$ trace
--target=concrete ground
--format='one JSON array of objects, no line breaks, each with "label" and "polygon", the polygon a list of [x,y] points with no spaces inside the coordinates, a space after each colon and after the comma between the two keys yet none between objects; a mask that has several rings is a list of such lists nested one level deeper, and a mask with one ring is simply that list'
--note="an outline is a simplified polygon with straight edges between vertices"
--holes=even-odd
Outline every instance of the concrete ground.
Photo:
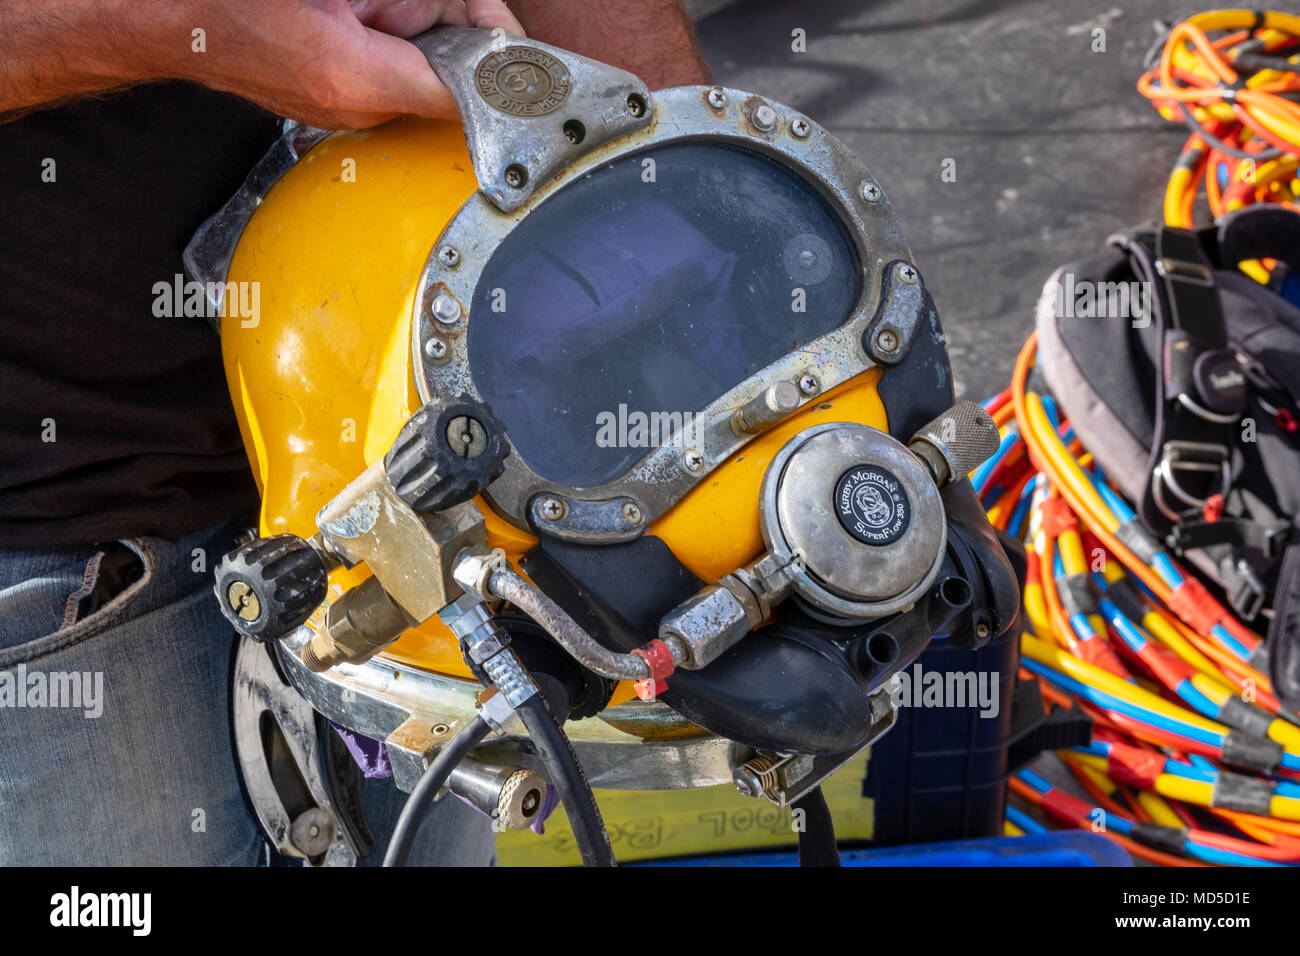
[{"label": "concrete ground", "polygon": [[[884,186],[941,313],[961,396],[979,399],[1006,386],[1016,350],[1032,326],[1032,308],[1045,279],[1057,265],[1099,249],[1110,231],[1159,218],[1165,181],[1184,139],[1183,128],[1163,121],[1134,88],[1156,19],[1188,12],[1148,0],[1129,0],[1123,7],[1092,0],[690,0],[700,39],[719,83],[761,93],[798,108],[846,141]],[[805,30],[806,53],[791,51],[793,30]],[[1104,52],[1093,52],[1097,29],[1104,31]],[[945,182],[941,174],[948,159],[956,181]]]}]

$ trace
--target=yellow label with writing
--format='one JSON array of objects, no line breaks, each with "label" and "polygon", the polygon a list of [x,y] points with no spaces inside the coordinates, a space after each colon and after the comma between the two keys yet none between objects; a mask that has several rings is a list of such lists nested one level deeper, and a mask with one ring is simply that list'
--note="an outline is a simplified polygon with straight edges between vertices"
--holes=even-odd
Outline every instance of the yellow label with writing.
[{"label": "yellow label with writing", "polygon": [[[595,790],[595,795],[610,834],[613,851],[620,862],[733,852],[791,849],[797,844],[796,820],[790,808],[779,808],[764,799],[741,796],[731,784],[712,787],[671,791],[639,791]],[[514,830],[499,835],[496,846],[501,866],[554,866],[579,865],[580,859],[562,806],[548,820],[544,835]],[[837,837],[842,840],[870,839],[873,831],[873,801],[861,795],[868,757],[864,754],[849,763],[821,785],[833,818]]]}]

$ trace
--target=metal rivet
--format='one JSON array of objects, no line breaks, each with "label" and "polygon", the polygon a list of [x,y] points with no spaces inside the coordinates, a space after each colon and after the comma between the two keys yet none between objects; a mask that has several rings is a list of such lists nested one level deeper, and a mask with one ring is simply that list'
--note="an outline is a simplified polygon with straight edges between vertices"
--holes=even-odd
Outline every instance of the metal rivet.
[{"label": "metal rivet", "polygon": [[897,332],[891,328],[885,328],[880,330],[877,336],[877,345],[880,350],[888,353],[896,351],[900,342]]},{"label": "metal rivet", "polygon": [[431,312],[439,323],[446,325],[454,325],[460,320],[461,314],[460,306],[454,298],[444,293],[438,293],[431,303]]},{"label": "metal rivet", "polygon": [[901,281],[908,284],[915,284],[918,280],[918,274],[914,266],[909,263],[904,263],[897,268],[897,274]]},{"label": "metal rivet", "polygon": [[879,186],[871,180],[864,180],[860,187],[860,194],[868,202],[875,202],[879,201],[883,194]]},{"label": "metal rivet", "polygon": [[554,521],[560,519],[565,513],[565,506],[558,498],[548,497],[541,502],[538,509],[542,517],[549,521]]},{"label": "metal rivet", "polygon": [[622,514],[627,521],[632,524],[639,524],[642,520],[642,513],[640,508],[635,503],[629,502],[625,502],[622,508]]},{"label": "metal rivet", "polygon": [[443,736],[449,733],[450,729],[449,725],[445,723],[437,723],[432,726],[431,730],[434,736]]},{"label": "metal rivet", "polygon": [[683,463],[686,469],[690,472],[698,472],[704,467],[704,456],[698,449],[687,449],[683,455]]},{"label": "metal rivet", "polygon": [[790,129],[793,136],[801,139],[806,138],[810,135],[811,127],[810,123],[806,120],[802,118],[795,118],[790,125]]},{"label": "metal rivet", "polygon": [[431,359],[440,359],[446,356],[448,349],[447,343],[443,339],[435,337],[430,337],[424,344],[424,352],[427,357]]},{"label": "metal rivet", "polygon": [[438,260],[444,265],[450,267],[456,266],[460,261],[460,254],[452,245],[444,245],[438,250],[437,255]]},{"label": "metal rivet", "polygon": [[716,110],[720,110],[724,108],[726,104],[726,96],[721,87],[714,87],[708,91],[707,100],[709,106]]},{"label": "metal rivet", "polygon": [[778,118],[774,109],[770,106],[766,104],[761,104],[754,109],[752,118],[756,128],[766,132],[773,130],[777,123]]},{"label": "metal rivet", "polygon": [[801,376],[798,383],[800,391],[805,395],[809,396],[819,393],[821,386],[819,380],[815,375],[809,374]]}]

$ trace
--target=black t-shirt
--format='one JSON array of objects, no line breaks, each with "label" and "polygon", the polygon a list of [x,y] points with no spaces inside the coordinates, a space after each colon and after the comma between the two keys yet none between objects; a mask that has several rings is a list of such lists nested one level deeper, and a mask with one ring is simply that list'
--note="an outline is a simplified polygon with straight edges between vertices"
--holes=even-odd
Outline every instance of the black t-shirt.
[{"label": "black t-shirt", "polygon": [[242,100],[181,82],[145,86],[24,116],[0,126],[0,549],[54,549],[141,535],[174,538],[250,507],[257,497],[223,375],[218,338],[203,318],[154,316],[155,286],[183,272],[181,253],[197,226],[229,198],[278,133],[279,120]]}]

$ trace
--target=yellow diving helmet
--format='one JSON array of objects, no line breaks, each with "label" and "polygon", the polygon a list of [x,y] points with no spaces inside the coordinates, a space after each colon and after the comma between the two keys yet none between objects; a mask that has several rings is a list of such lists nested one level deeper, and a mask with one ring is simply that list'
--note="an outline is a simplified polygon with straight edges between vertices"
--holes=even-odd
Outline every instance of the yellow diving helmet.
[{"label": "yellow diving helmet", "polygon": [[187,249],[187,266],[219,317],[226,372],[247,451],[262,493],[260,535],[222,559],[216,597],[245,640],[238,663],[236,736],[245,775],[263,824],[282,849],[322,863],[365,852],[322,763],[337,755],[333,734],[315,734],[319,716],[382,743],[402,790],[446,786],[513,827],[533,823],[549,785],[558,790],[588,862],[610,862],[588,787],[667,790],[733,781],[743,792],[789,806],[890,728],[897,713],[888,684],[938,633],[973,648],[1009,628],[1019,602],[1013,568],[964,476],[998,447],[997,429],[979,406],[955,401],[937,312],[881,186],[839,140],[795,110],[738,89],[691,87],[650,92],[635,76],[541,43],[464,28],[439,28],[414,40],[456,96],[465,124],[408,118],[356,133],[291,128]]}]

